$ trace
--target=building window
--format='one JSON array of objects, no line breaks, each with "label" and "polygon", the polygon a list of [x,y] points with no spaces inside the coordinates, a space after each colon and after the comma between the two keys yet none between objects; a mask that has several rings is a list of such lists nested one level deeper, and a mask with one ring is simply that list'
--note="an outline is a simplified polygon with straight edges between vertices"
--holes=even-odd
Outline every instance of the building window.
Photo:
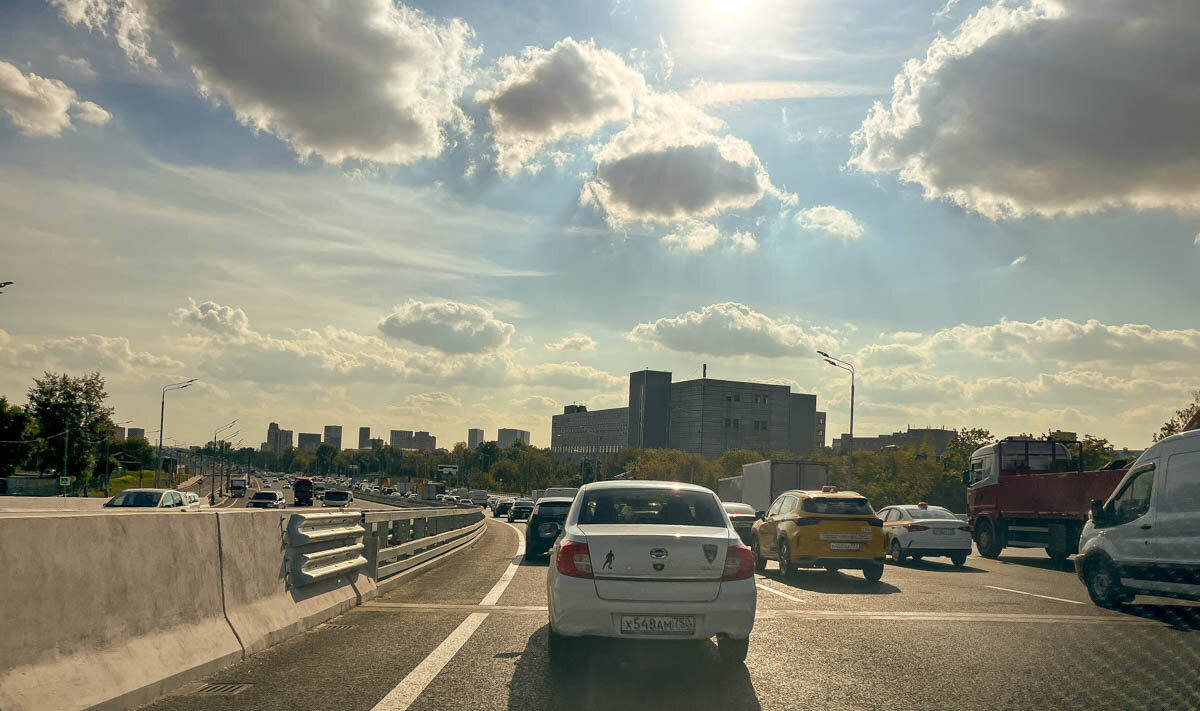
[{"label": "building window", "polygon": [[733,396],[734,401],[740,402],[741,400],[740,396],[740,392],[735,392]]},{"label": "building window", "polygon": [[734,429],[738,429],[740,420],[736,418],[732,420],[732,425]]},{"label": "building window", "polygon": [[759,429],[759,422],[758,420],[754,420],[753,425],[753,429],[756,431],[760,430]]},{"label": "building window", "polygon": [[731,426],[731,422],[730,418],[725,418],[724,421],[724,427],[726,428],[730,428]]},{"label": "building window", "polygon": [[730,401],[733,399],[731,394],[730,393],[726,393],[725,395],[725,399],[726,401]]}]

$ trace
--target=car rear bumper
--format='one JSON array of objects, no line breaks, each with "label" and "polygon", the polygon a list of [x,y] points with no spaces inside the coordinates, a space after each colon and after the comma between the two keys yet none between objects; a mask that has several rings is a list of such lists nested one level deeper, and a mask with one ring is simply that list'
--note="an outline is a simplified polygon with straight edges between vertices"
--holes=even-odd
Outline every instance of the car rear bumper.
[{"label": "car rear bumper", "polygon": [[936,557],[941,556],[950,556],[970,553],[972,544],[968,541],[960,546],[950,545],[946,545],[935,547],[929,547],[917,545],[907,547],[903,549],[905,553]]},{"label": "car rear bumper", "polygon": [[793,556],[793,564],[799,567],[861,570],[871,566],[884,565],[884,556],[874,557],[843,557],[833,556],[813,557]]},{"label": "car rear bumper", "polygon": [[[726,636],[737,639],[747,639],[754,626],[756,598],[754,578],[722,583],[716,600],[702,602],[617,601],[598,598],[593,580],[554,575],[551,579],[548,594],[551,625],[558,634],[575,637],[584,636],[624,639],[654,640],[707,639],[716,636]],[[695,633],[691,635],[649,635],[620,633],[622,615],[694,616],[696,622]]]}]

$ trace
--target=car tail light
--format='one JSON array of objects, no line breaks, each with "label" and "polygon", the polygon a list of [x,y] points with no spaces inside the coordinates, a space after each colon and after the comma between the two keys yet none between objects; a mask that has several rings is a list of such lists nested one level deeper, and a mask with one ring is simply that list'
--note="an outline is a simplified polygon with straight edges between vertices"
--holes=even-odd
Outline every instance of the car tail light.
[{"label": "car tail light", "polygon": [[560,546],[556,557],[557,571],[561,574],[570,577],[592,579],[593,575],[589,549],[587,544],[570,541],[564,541]]},{"label": "car tail light", "polygon": [[958,530],[966,532],[970,532],[972,528],[968,525],[958,526]]},{"label": "car tail light", "polygon": [[905,527],[907,531],[912,532],[916,532],[930,530],[930,527],[928,526],[917,524],[906,524]]},{"label": "car tail light", "polygon": [[721,581],[734,581],[748,579],[754,576],[754,560],[751,549],[745,545],[735,544],[728,547]]}]

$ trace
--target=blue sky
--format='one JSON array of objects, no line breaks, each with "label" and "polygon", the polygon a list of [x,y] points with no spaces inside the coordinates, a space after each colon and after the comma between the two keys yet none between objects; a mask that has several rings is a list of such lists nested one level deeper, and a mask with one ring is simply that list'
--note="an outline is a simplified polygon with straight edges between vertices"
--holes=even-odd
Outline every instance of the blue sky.
[{"label": "blue sky", "polygon": [[834,434],[844,431],[849,406],[846,378],[813,355],[829,348],[860,366],[856,431],[872,435],[912,425],[984,426],[998,435],[1063,428],[1138,447],[1200,384],[1195,303],[1200,302],[1200,142],[1195,135],[1200,55],[1192,46],[1200,12],[1187,3],[1055,2],[740,0],[392,4],[384,0],[165,3],[148,0],[18,0],[0,7],[0,278],[13,281],[0,302],[0,391],[19,401],[31,378],[45,369],[103,369],[120,418],[152,425],[159,387],[175,378],[200,377],[202,385],[179,394],[167,434],[197,444],[222,422],[241,417],[245,443],[258,445],[270,420],[301,433],[324,426],[430,430],[448,447],[470,427],[531,429],[535,444],[548,444],[550,416],[575,400],[598,408],[623,405],[627,372],[649,366],[687,378],[708,362],[713,377],[768,380],[817,394]]}]

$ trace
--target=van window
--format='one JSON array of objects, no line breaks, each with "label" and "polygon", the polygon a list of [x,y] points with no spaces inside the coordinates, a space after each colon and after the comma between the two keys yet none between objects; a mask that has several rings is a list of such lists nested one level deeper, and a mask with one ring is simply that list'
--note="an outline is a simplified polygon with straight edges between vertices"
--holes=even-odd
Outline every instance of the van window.
[{"label": "van window", "polygon": [[1165,512],[1200,512],[1200,451],[1173,454],[1167,461],[1166,475],[1161,498],[1162,504],[1161,509]]},{"label": "van window", "polygon": [[1113,496],[1107,507],[1112,517],[1112,523],[1117,524],[1127,523],[1137,519],[1149,511],[1154,484],[1155,464],[1150,464],[1136,470],[1126,482],[1119,492]]}]

